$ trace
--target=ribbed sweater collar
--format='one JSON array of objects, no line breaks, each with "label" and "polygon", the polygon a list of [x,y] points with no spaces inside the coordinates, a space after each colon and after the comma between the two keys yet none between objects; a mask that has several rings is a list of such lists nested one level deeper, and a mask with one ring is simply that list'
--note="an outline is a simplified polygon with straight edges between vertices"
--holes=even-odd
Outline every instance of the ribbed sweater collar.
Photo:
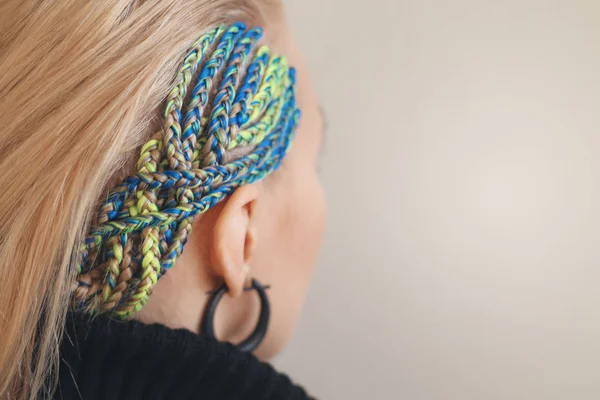
[{"label": "ribbed sweater collar", "polygon": [[61,362],[59,374],[59,385],[54,399],[70,400],[75,399],[91,400],[98,399],[253,399],[309,399],[301,387],[294,385],[286,375],[278,373],[269,365],[258,360],[255,356],[242,352],[231,344],[219,342],[212,338],[196,334],[184,329],[171,329],[159,324],[145,324],[134,321],[122,322],[103,317],[91,319],[81,314],[73,313],[68,316],[61,351]]}]

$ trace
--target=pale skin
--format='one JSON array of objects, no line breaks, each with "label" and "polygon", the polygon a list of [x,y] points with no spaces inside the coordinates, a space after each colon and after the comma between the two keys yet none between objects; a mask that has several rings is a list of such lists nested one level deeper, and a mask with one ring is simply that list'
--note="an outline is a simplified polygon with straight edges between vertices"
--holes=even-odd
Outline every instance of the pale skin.
[{"label": "pale skin", "polygon": [[238,188],[232,195],[195,220],[193,230],[181,256],[174,267],[158,282],[148,304],[134,318],[147,323],[157,322],[173,328],[185,328],[194,332],[200,332],[201,321],[209,296],[207,292],[214,290],[225,282],[230,290],[219,304],[215,318],[215,329],[218,340],[238,343],[252,331],[256,323],[260,305],[255,291],[243,291],[252,277],[271,288],[267,291],[271,306],[271,315],[267,336],[255,353],[262,359],[268,359],[277,354],[290,338],[306,294],[323,236],[326,208],[324,193],[316,170],[323,137],[323,119],[305,63],[288,28],[281,22],[265,28],[265,41],[273,50],[287,57],[289,62],[297,71],[297,102],[302,114],[294,142],[280,169],[264,180]]}]

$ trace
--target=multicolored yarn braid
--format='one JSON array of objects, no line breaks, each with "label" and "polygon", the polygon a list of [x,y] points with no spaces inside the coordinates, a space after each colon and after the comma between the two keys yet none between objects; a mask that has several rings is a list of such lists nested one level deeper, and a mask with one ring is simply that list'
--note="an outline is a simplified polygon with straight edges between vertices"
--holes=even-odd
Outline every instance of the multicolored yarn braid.
[{"label": "multicolored yarn braid", "polygon": [[[202,35],[193,45],[184,59],[166,103],[163,128],[142,147],[136,174],[128,177],[112,190],[99,210],[97,219],[79,249],[76,285],[72,295],[74,307],[93,314],[108,313],[120,318],[128,318],[146,304],[153,286],[173,265],[182,252],[196,215],[206,211],[240,186],[260,179],[278,168],[289,147],[299,116],[294,94],[295,70],[289,67],[285,58],[271,53],[268,47],[256,47],[262,33],[261,29],[246,29],[244,24],[238,23],[228,27],[222,26]],[[236,160],[227,161],[227,151],[244,148],[248,154]],[[188,103],[184,105],[188,88],[193,84]]]}]

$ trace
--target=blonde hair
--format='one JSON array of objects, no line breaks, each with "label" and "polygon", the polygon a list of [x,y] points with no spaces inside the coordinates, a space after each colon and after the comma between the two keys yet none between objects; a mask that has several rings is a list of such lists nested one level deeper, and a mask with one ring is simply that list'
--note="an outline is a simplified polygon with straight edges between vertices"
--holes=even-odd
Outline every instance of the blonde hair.
[{"label": "blonde hair", "polygon": [[123,0],[103,1],[63,0],[59,1],[5,0],[0,6],[0,170],[0,301],[0,398],[21,399],[51,396],[58,364],[58,350],[75,273],[73,247],[82,240],[102,196],[135,167],[137,149],[154,133],[160,106],[168,93],[183,54],[200,33],[218,24],[239,21],[261,26],[269,19],[281,15],[277,0]]}]

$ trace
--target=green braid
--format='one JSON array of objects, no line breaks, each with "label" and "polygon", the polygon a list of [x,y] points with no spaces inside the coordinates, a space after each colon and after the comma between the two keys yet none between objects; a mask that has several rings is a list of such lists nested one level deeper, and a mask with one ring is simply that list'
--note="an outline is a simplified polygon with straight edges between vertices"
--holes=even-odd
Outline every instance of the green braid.
[{"label": "green braid", "polygon": [[[74,308],[94,314],[109,313],[118,318],[129,318],[146,304],[154,285],[173,265],[182,252],[196,215],[205,212],[240,186],[259,180],[277,169],[287,152],[299,119],[294,93],[295,71],[289,67],[285,58],[272,54],[267,46],[255,47],[262,34],[261,28],[250,29],[238,22],[228,27],[221,26],[200,36],[192,45],[179,70],[174,84],[167,97],[162,128],[142,146],[137,164],[137,173],[126,178],[112,190],[106,200],[99,208],[98,217],[83,243],[78,246],[77,277],[72,299]],[[226,163],[226,151],[248,146],[248,155]],[[188,89],[193,85],[188,102],[184,104]],[[212,90],[218,79],[219,86]]]}]

